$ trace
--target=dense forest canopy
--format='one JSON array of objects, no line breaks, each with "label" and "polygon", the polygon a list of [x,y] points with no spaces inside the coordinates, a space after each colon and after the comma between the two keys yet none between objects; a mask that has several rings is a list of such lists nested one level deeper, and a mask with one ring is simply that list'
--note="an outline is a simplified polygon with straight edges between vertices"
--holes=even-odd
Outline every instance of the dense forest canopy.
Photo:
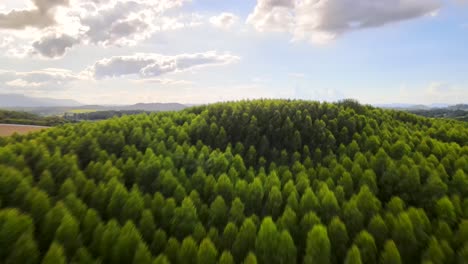
[{"label": "dense forest canopy", "polygon": [[364,106],[349,100],[334,104],[302,101],[257,100],[196,107],[177,112],[125,116],[95,123],[70,124],[25,136],[0,138],[0,263],[283,263],[468,263],[468,123],[448,120],[429,119],[406,113]]}]

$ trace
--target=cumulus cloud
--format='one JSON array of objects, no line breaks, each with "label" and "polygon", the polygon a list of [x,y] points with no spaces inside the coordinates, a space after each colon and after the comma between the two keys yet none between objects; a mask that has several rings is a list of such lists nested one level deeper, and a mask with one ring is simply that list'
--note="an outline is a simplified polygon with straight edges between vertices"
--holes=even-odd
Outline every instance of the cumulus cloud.
[{"label": "cumulus cloud", "polygon": [[[32,0],[32,5],[28,9],[0,11],[0,30],[4,29],[7,37],[15,36],[27,41],[29,49],[20,51],[14,46],[8,46],[9,54],[30,55],[40,55],[45,58],[53,58],[62,57],[71,48],[76,45],[125,46],[134,45],[143,40],[147,39],[157,32],[197,26],[202,22],[199,15],[170,11],[181,7],[190,0]],[[4,41],[0,39],[0,47],[6,47]]]},{"label": "cumulus cloud", "polygon": [[143,4],[136,2],[131,1],[127,2],[118,2],[113,6],[106,7],[82,16],[81,18],[81,22],[87,29],[85,34],[91,43],[107,45],[117,44],[124,45],[136,40],[145,38],[154,31],[151,20],[152,12],[144,11],[147,7]]},{"label": "cumulus cloud", "polygon": [[0,87],[7,88],[9,87],[14,88],[26,88],[46,90],[57,89],[62,89],[66,85],[71,82],[81,80],[85,78],[68,70],[60,69],[50,68],[42,70],[25,72],[5,71],[0,71],[0,83],[4,83]]},{"label": "cumulus cloud", "polygon": [[305,39],[315,42],[325,42],[335,38],[340,35],[352,31],[362,29],[382,26],[388,24],[435,14],[440,8],[442,4],[440,0],[387,0],[383,1],[367,0],[263,0],[257,0],[257,4],[253,12],[248,16],[247,23],[252,25],[257,31],[276,31],[289,32],[293,35],[294,39]]},{"label": "cumulus cloud", "polygon": [[56,7],[60,6],[64,6],[68,5],[68,0],[33,0],[32,2],[35,7],[31,9],[19,10],[13,10],[9,12],[5,13],[0,13],[0,28],[13,29],[23,29],[27,27],[31,27],[42,28],[55,24],[55,13]]},{"label": "cumulus cloud", "polygon": [[239,57],[229,54],[218,54],[217,52],[211,51],[211,52],[188,54],[183,54],[172,56],[166,56],[159,54],[138,54],[131,56],[117,56],[97,61],[93,66],[88,69],[88,72],[97,79],[117,77],[129,75],[138,75],[142,78],[151,78],[160,76],[165,74],[179,72],[197,68],[204,66],[223,65],[233,63],[239,60]]},{"label": "cumulus cloud", "polygon": [[224,29],[228,29],[234,25],[239,19],[239,17],[231,13],[227,13],[225,12],[223,13],[219,14],[221,15],[211,17],[210,20],[209,20],[212,25],[218,28]]},{"label": "cumulus cloud", "polygon": [[68,49],[75,45],[79,43],[79,41],[71,36],[65,34],[58,36],[54,35],[46,36],[38,41],[33,42],[33,49],[40,54],[45,57],[52,58],[59,57],[63,56]]}]

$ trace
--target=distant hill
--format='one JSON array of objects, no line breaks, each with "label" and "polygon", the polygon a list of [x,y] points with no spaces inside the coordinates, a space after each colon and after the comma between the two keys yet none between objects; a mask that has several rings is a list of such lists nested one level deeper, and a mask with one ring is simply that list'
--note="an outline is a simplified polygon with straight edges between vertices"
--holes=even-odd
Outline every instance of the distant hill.
[{"label": "distant hill", "polygon": [[23,95],[17,94],[0,94],[0,108],[28,107],[61,107],[65,106],[70,107],[75,107],[83,105],[75,100],[67,99],[55,99],[51,98],[31,97]]},{"label": "distant hill", "polygon": [[449,106],[448,109],[451,110],[461,110],[468,111],[468,104],[456,104],[458,105]]}]

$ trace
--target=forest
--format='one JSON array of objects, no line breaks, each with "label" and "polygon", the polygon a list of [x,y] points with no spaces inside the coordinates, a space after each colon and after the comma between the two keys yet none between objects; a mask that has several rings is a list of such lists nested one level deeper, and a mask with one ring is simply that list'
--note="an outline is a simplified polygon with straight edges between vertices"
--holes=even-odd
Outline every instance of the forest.
[{"label": "forest", "polygon": [[468,263],[468,123],[445,119],[431,119],[399,111],[378,109],[349,99],[334,104],[295,100],[255,100],[223,103],[193,107],[181,111],[121,116],[104,121],[67,124],[29,135],[0,138],[0,263],[60,264],[65,263],[211,264],[218,263],[302,263],[306,264],[369,263],[393,264],[402,263]]},{"label": "forest", "polygon": [[38,115],[26,112],[19,111],[15,111],[3,110],[0,109],[0,123],[7,124],[21,124],[26,125],[49,126],[54,126],[63,124],[67,122],[66,120],[61,117],[56,116],[42,117]]},{"label": "forest", "polygon": [[64,115],[64,119],[71,122],[86,121],[84,120],[92,121],[96,121],[109,119],[115,117],[121,117],[125,115],[133,115],[147,113],[145,114],[149,114],[152,112],[148,112],[141,110],[106,110],[102,111],[97,111],[80,113],[66,112]]}]

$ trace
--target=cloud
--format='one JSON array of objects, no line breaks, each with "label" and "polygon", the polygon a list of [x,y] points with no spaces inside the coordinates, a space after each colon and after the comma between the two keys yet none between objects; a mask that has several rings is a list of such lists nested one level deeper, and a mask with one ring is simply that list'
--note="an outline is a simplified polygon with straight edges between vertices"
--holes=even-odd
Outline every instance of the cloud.
[{"label": "cloud", "polygon": [[[64,56],[69,49],[77,45],[126,46],[132,46],[150,37],[157,32],[200,26],[202,18],[197,14],[189,14],[171,11],[182,6],[190,0],[63,0],[33,0],[33,5],[27,9],[18,10],[0,11],[0,30],[4,29],[3,36],[19,38],[27,44],[29,48],[19,50],[14,46],[8,46],[8,53],[20,56],[40,55],[45,58],[55,58]],[[0,44],[3,48],[6,44],[0,38]]]},{"label": "cloud", "polygon": [[33,43],[33,49],[40,54],[45,57],[50,58],[62,57],[68,49],[75,45],[79,43],[79,41],[71,36],[64,34],[65,35],[56,36],[54,35],[46,36],[40,40]]},{"label": "cloud", "polygon": [[253,26],[259,32],[270,31],[290,32],[293,36],[293,40],[300,40],[305,39],[317,43],[326,42],[335,38],[345,33],[357,30],[376,27],[429,15],[434,15],[441,7],[441,0],[388,0],[382,1],[366,0],[257,0],[257,4],[254,10],[247,18],[247,23]]},{"label": "cloud", "polygon": [[61,6],[68,6],[68,0],[32,0],[34,7],[33,9],[19,10],[13,10],[7,13],[0,13],[0,28],[11,29],[23,29],[27,27],[45,28],[51,25],[55,24],[55,13],[56,7]]},{"label": "cloud", "polygon": [[225,12],[223,13],[219,14],[221,15],[211,17],[210,20],[209,20],[212,25],[218,28],[224,29],[228,29],[234,25],[239,19],[239,17],[231,13],[227,13]]},{"label": "cloud", "polygon": [[181,85],[192,85],[193,83],[194,82],[183,80],[176,80],[163,78],[152,78],[148,79],[142,79],[134,80],[132,81],[138,84],[151,84],[170,85],[174,85],[172,86]]},{"label": "cloud", "polygon": [[117,77],[129,75],[137,75],[143,78],[151,78],[160,76],[165,74],[179,72],[197,68],[204,66],[223,65],[233,63],[238,61],[239,57],[229,54],[219,54],[213,51],[208,52],[191,54],[183,54],[172,56],[166,56],[159,54],[138,54],[131,56],[117,56],[97,61],[93,66],[88,69],[88,72],[97,79]]},{"label": "cloud", "polygon": [[[464,87],[458,86],[453,85],[449,83],[439,82],[431,82],[428,86],[423,94],[424,98],[425,96],[428,101],[435,103],[466,103],[468,99],[468,89]],[[417,98],[421,96],[421,94],[414,96]]]},{"label": "cloud", "polygon": [[50,68],[42,70],[25,72],[5,71],[0,70],[0,83],[3,83],[3,85],[0,84],[0,88],[23,88],[37,90],[47,90],[62,89],[69,83],[74,81],[83,80],[84,78],[83,76],[75,74],[69,70]]},{"label": "cloud", "polygon": [[118,2],[111,6],[100,9],[88,15],[84,15],[80,17],[82,25],[87,28],[85,35],[91,43],[107,45],[111,45],[115,44],[122,45],[129,44],[136,40],[145,38],[155,30],[152,27],[151,21],[152,11],[144,11],[147,7],[146,5],[136,2],[131,1],[129,2]]},{"label": "cloud", "polygon": [[29,87],[37,87],[41,86],[41,83],[35,82],[29,82],[23,79],[16,79],[11,81],[10,81],[6,83],[7,86],[16,87],[26,88]]}]

